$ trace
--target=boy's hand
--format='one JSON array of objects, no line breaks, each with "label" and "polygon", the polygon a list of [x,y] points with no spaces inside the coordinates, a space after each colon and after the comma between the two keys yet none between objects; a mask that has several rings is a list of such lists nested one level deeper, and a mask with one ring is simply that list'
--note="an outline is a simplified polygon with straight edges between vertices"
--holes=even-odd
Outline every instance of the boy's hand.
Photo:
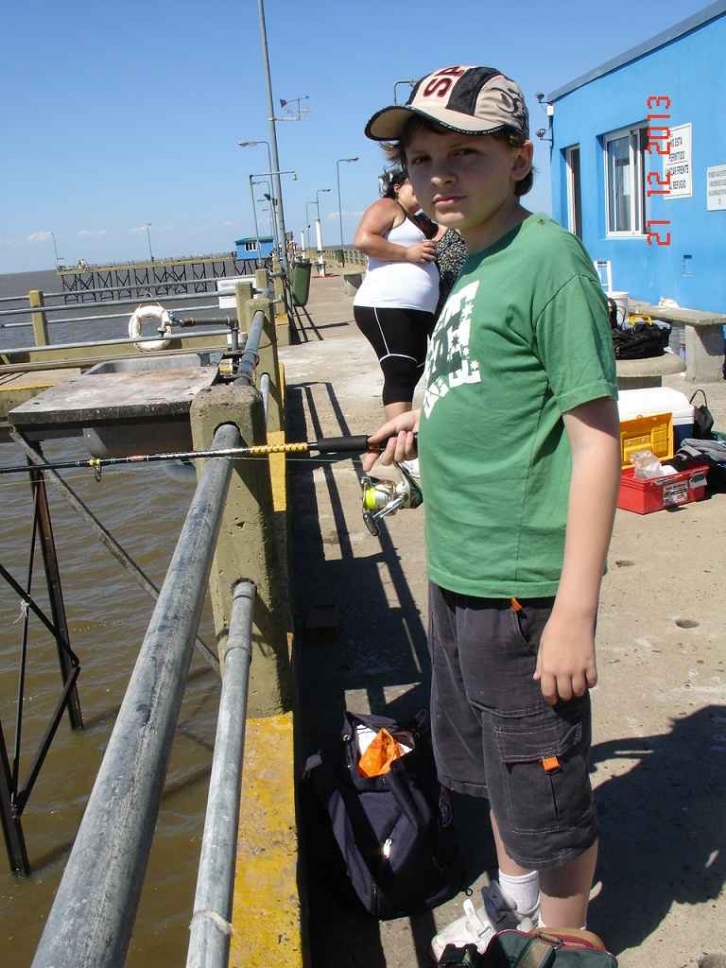
[{"label": "boy's hand", "polygon": [[387,441],[385,449],[379,453],[368,452],[362,456],[362,464],[364,470],[367,474],[378,460],[385,465],[416,457],[417,453],[414,434],[418,430],[420,410],[412,410],[398,416],[382,425],[369,439],[370,446],[382,445]]},{"label": "boy's hand", "polygon": [[591,616],[568,613],[557,613],[554,609],[542,634],[534,679],[539,681],[544,699],[548,704],[553,705],[559,700],[568,701],[575,696],[581,696],[597,684],[597,674],[594,637],[594,620]]}]

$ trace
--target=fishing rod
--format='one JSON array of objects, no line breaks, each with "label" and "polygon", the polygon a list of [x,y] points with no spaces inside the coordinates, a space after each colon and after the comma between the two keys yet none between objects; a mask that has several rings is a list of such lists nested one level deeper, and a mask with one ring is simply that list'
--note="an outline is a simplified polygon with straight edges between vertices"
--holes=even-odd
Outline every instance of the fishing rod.
[{"label": "fishing rod", "polygon": [[113,466],[206,458],[220,458],[235,459],[241,457],[264,457],[276,454],[300,454],[312,451],[325,454],[343,454],[360,453],[368,451],[377,452],[379,448],[370,446],[368,435],[325,438],[317,441],[260,445],[213,450],[186,451],[104,458],[91,457],[87,459],[33,463],[0,468],[0,475],[35,471],[86,468],[93,469],[98,480],[103,468]]}]

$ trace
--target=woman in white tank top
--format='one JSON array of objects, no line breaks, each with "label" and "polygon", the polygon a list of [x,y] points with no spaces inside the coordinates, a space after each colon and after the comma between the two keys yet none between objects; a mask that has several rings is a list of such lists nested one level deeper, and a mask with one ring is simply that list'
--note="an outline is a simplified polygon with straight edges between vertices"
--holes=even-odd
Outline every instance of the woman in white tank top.
[{"label": "woman in white tank top", "polygon": [[357,324],[376,352],[384,376],[383,403],[387,420],[411,409],[414,389],[423,371],[427,344],[433,325],[439,290],[439,274],[434,261],[437,226],[424,216],[417,216],[419,206],[409,182],[402,172],[389,174],[385,196],[369,206],[363,216],[353,243],[368,256],[368,269],[354,300],[354,315]]}]

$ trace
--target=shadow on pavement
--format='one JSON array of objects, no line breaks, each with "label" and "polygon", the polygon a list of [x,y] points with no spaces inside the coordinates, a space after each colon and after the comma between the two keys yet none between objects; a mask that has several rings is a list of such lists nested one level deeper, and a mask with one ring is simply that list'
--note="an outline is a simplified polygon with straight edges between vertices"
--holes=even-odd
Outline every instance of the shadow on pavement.
[{"label": "shadow on pavement", "polygon": [[[295,671],[297,691],[296,725],[299,763],[340,734],[347,694],[353,711],[390,715],[403,722],[428,704],[430,666],[424,625],[397,552],[384,523],[379,540],[365,536],[366,545],[358,545],[364,525],[349,530],[345,517],[355,514],[360,501],[360,466],[355,463],[356,473],[335,474],[332,463],[321,460],[290,462],[293,594],[295,605]],[[301,880],[306,906],[310,963],[318,968],[331,965],[382,968],[395,962],[386,959],[382,936],[405,925],[409,966],[412,943],[418,966],[431,965],[430,941],[436,929],[431,912],[383,925],[361,908],[347,883],[340,856],[326,818],[303,785],[300,798]],[[321,439],[335,418],[335,435],[351,433],[331,383],[313,383],[288,386],[288,439]],[[455,798],[455,823],[463,826],[471,880],[493,865],[494,851],[484,804],[471,798]],[[333,610],[337,627],[311,631],[307,622],[311,609]]]},{"label": "shadow on pavement", "polygon": [[[593,764],[620,759],[633,761],[632,769],[599,785],[596,796],[601,824],[601,855],[597,875],[603,882],[602,895],[591,904],[588,926],[606,939],[609,949],[616,954],[630,948],[637,948],[663,921],[673,904],[693,905],[716,902],[726,878],[726,707],[711,705],[673,722],[669,733],[597,744],[592,751]],[[703,937],[703,952],[713,952],[715,939]]]}]

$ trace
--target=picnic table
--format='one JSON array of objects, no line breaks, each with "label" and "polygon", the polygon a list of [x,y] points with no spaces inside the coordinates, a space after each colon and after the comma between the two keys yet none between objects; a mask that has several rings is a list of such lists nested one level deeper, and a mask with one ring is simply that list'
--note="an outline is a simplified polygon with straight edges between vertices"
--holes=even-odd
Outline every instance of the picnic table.
[{"label": "picnic table", "polygon": [[726,314],[698,310],[687,308],[652,305],[632,297],[629,301],[629,312],[644,314],[667,322],[685,327],[686,341],[686,379],[695,382],[717,382],[723,379],[722,367],[724,360],[724,345],[723,328],[726,324]]}]

